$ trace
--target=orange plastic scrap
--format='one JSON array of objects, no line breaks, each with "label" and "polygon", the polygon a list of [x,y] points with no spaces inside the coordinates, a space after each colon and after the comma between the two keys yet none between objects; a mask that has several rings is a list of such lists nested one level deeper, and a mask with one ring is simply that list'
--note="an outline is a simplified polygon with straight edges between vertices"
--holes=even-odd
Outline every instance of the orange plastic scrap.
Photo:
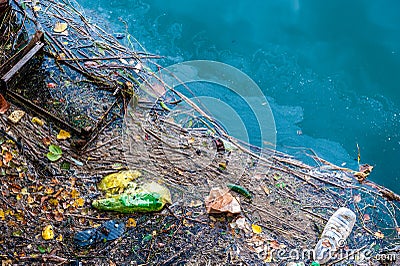
[{"label": "orange plastic scrap", "polygon": [[240,204],[239,203],[236,198],[232,196],[232,195],[229,191],[229,189],[213,188],[210,192],[209,196],[205,198],[205,203],[206,209],[208,213],[226,213],[237,214],[241,212]]}]

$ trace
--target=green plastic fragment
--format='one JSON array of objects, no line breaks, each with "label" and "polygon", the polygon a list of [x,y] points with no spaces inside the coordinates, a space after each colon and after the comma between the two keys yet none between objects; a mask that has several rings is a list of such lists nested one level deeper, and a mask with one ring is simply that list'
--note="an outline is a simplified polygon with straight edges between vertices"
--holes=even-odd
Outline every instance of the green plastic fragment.
[{"label": "green plastic fragment", "polygon": [[166,203],[171,203],[171,198],[170,193],[168,189],[154,182],[150,182],[145,184],[138,188],[134,187],[130,189],[128,189],[123,193],[118,195],[114,195],[106,198],[93,201],[92,206],[100,210],[109,211],[114,211],[122,213],[149,212],[159,211],[163,208]]},{"label": "green plastic fragment", "polygon": [[142,243],[150,241],[152,238],[152,234],[147,234],[147,235],[143,237],[142,242]]},{"label": "green plastic fragment", "polygon": [[45,253],[46,252],[46,248],[43,246],[38,246],[38,249],[41,254]]},{"label": "green plastic fragment", "polygon": [[110,211],[115,211],[123,213],[148,212],[157,211],[162,209],[164,205],[160,199],[160,195],[156,193],[148,193],[130,194],[126,194],[124,193],[120,195],[107,198],[93,201],[92,205],[96,208],[101,210]]},{"label": "green plastic fragment", "polygon": [[252,198],[252,194],[246,189],[243,187],[239,185],[231,184],[227,184],[227,187],[233,191],[234,191],[246,197],[246,198],[250,199]]},{"label": "green plastic fragment", "polygon": [[162,108],[163,109],[166,111],[168,111],[168,112],[172,110],[162,101],[161,100],[160,105]]},{"label": "green plastic fragment", "polygon": [[285,188],[286,186],[287,185],[283,182],[280,182],[276,184],[276,187],[279,188]]}]

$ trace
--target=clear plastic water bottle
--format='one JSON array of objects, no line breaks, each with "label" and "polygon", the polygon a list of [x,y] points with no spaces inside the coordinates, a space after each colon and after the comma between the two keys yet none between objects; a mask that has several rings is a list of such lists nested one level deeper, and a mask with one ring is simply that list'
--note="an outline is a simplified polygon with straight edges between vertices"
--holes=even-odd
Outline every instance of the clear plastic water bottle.
[{"label": "clear plastic water bottle", "polygon": [[343,246],[346,240],[350,234],[353,228],[356,221],[356,214],[351,210],[347,208],[343,207],[337,210],[331,217],[328,221],[326,225],[319,241],[315,247],[314,252],[314,260],[320,264],[324,264],[334,257],[336,251]]}]

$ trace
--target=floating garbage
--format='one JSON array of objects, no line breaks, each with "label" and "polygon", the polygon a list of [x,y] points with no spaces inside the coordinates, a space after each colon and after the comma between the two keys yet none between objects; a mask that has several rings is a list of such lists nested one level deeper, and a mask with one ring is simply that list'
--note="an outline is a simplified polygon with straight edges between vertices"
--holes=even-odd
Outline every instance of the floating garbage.
[{"label": "floating garbage", "polygon": [[117,173],[113,173],[106,176],[102,179],[98,185],[98,189],[104,192],[106,192],[106,194],[117,194],[122,193],[129,184],[132,181],[137,178],[141,176],[140,172],[136,170],[127,170],[125,171],[121,171]]},{"label": "floating garbage", "polygon": [[170,191],[166,187],[162,186],[155,182],[149,182],[151,183],[146,183],[139,187],[133,186],[132,188],[128,188],[125,192],[118,195],[114,195],[106,198],[93,201],[92,206],[100,210],[110,211],[114,211],[122,213],[149,212],[160,211],[164,207],[166,203],[172,203],[171,198]]},{"label": "floating garbage", "polygon": [[335,252],[343,245],[350,234],[354,226],[356,220],[356,216],[354,212],[348,208],[342,207],[337,210],[331,217],[328,221],[326,225],[319,241],[315,247],[314,252],[314,259],[316,263],[323,264],[327,262],[333,257]]},{"label": "floating garbage", "polygon": [[99,242],[110,241],[116,239],[121,236],[125,231],[125,225],[123,222],[119,222],[111,220],[104,223],[100,226],[96,228],[92,228],[84,231],[77,232],[74,237],[74,241],[76,245],[80,247],[84,247],[92,245]]},{"label": "floating garbage", "polygon": [[213,188],[210,192],[209,196],[205,198],[205,203],[206,209],[208,213],[223,213],[227,212],[228,213],[237,214],[241,212],[240,204],[239,203],[236,198],[232,196],[232,195],[229,191],[229,189]]}]

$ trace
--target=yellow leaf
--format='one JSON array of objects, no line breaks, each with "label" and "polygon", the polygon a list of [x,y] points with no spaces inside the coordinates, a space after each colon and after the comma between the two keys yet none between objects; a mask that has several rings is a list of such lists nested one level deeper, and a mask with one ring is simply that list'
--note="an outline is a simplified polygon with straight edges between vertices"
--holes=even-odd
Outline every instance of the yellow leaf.
[{"label": "yellow leaf", "polygon": [[41,7],[39,6],[35,6],[34,5],[33,10],[36,12],[41,10]]},{"label": "yellow leaf", "polygon": [[79,193],[77,190],[73,189],[71,192],[71,198],[74,199],[78,198],[80,194]]},{"label": "yellow leaf", "polygon": [[22,199],[22,195],[21,194],[17,194],[16,198],[18,201]]},{"label": "yellow leaf", "polygon": [[127,228],[132,227],[136,227],[137,224],[135,219],[133,218],[129,218],[127,222],[126,227],[129,227]]},{"label": "yellow leaf", "polygon": [[57,139],[60,140],[65,140],[71,137],[71,134],[70,133],[66,131],[61,129],[58,135],[57,134]]},{"label": "yellow leaf", "polygon": [[60,242],[63,240],[63,236],[61,234],[55,239]]},{"label": "yellow leaf", "polygon": [[126,171],[121,171],[117,173],[113,173],[106,176],[102,179],[98,185],[99,190],[105,191],[106,193],[113,194],[119,193],[125,189],[131,181],[141,176],[141,172],[134,170],[128,170]]},{"label": "yellow leaf", "polygon": [[27,199],[27,203],[30,204],[32,204],[34,202],[34,198],[29,195]]},{"label": "yellow leaf", "polygon": [[50,205],[55,206],[57,206],[59,203],[60,202],[56,199],[51,199],[48,201]]},{"label": "yellow leaf", "polygon": [[57,57],[57,60],[65,60],[66,59],[66,55],[63,53],[59,53]]},{"label": "yellow leaf", "polygon": [[40,126],[43,126],[44,125],[44,121],[40,119],[37,117],[33,117],[31,121],[33,121],[31,122]]},{"label": "yellow leaf", "polygon": [[51,225],[46,225],[48,226],[45,226],[42,232],[42,236],[44,240],[50,240],[54,238],[54,234],[53,229]]},{"label": "yellow leaf", "polygon": [[75,206],[82,207],[84,205],[85,201],[83,198],[78,198],[75,202]]},{"label": "yellow leaf", "polygon": [[21,194],[24,195],[28,195],[29,193],[27,188],[26,187],[21,189]]},{"label": "yellow leaf", "polygon": [[4,209],[0,209],[0,218],[1,220],[5,220],[5,214],[3,210]]},{"label": "yellow leaf", "polygon": [[68,24],[66,23],[57,22],[55,25],[54,30],[53,28],[54,32],[60,33],[66,30],[68,26]]},{"label": "yellow leaf", "polygon": [[380,231],[376,231],[378,232],[375,232],[374,236],[378,238],[379,239],[383,239],[384,238],[384,234]]},{"label": "yellow leaf", "polygon": [[44,193],[48,195],[55,193],[54,192],[53,188],[49,187],[47,187],[46,189],[45,187]]},{"label": "yellow leaf", "polygon": [[254,224],[252,224],[252,229],[253,233],[258,234],[259,234],[263,231],[262,230],[261,226]]},{"label": "yellow leaf", "polygon": [[182,223],[185,227],[189,227],[192,225],[185,219],[183,219]]}]

